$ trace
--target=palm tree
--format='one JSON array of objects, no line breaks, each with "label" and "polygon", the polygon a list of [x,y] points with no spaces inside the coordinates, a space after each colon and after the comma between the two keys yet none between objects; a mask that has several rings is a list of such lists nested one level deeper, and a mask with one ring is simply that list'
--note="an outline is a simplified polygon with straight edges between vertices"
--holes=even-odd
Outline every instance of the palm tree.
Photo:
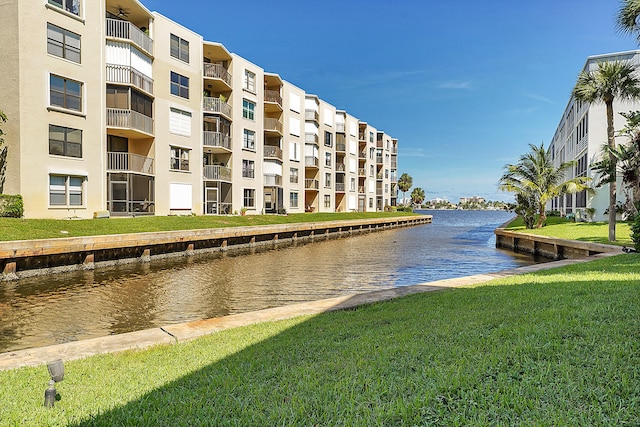
[{"label": "palm tree", "polygon": [[[578,78],[572,94],[578,100],[591,103],[604,102],[606,110],[608,145],[611,150],[615,149],[614,117],[613,100],[635,100],[640,98],[640,81],[637,76],[638,67],[626,61],[606,61],[598,63],[598,68],[593,71],[582,71]],[[611,151],[609,157],[611,174],[609,185],[609,241],[615,241],[616,235],[616,204],[617,200],[616,187],[616,158]]]},{"label": "palm tree", "polygon": [[622,0],[622,5],[618,13],[617,20],[617,26],[622,32],[630,34],[637,34],[638,40],[640,43],[640,24],[639,20],[640,14],[640,0]]},{"label": "palm tree", "polygon": [[397,184],[399,189],[403,192],[403,203],[404,205],[406,191],[407,192],[412,186],[412,177],[406,173],[403,173],[400,177]]},{"label": "palm tree", "polygon": [[541,228],[546,218],[545,208],[548,201],[557,196],[584,191],[592,191],[587,184],[592,179],[586,176],[576,177],[568,180],[564,180],[565,172],[573,166],[575,162],[564,162],[556,168],[553,163],[551,148],[545,149],[543,142],[539,147],[532,144],[529,145],[530,151],[520,157],[517,164],[509,164],[505,166],[506,173],[500,178],[499,189],[516,193],[516,199],[521,205],[525,200],[528,206],[521,206],[525,212],[530,205],[537,205],[538,215],[538,222],[535,228]]},{"label": "palm tree", "polygon": [[421,205],[425,198],[425,193],[423,189],[419,187],[415,187],[417,188],[414,188],[411,194],[411,196],[412,202],[418,205]]}]

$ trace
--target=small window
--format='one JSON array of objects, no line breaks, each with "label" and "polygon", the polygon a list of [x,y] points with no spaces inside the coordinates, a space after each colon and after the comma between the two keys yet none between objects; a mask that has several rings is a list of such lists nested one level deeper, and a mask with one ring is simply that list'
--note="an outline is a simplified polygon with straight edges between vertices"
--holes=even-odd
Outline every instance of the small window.
[{"label": "small window", "polygon": [[54,75],[50,75],[50,105],[77,111],[82,111],[82,83],[62,77]]},{"label": "small window", "polygon": [[171,94],[182,97],[182,98],[189,99],[189,78],[174,72],[171,72]]},{"label": "small window", "polygon": [[252,102],[245,99],[243,99],[243,118],[249,119],[250,120],[254,120],[255,103]]},{"label": "small window", "polygon": [[242,176],[246,178],[254,178],[255,176],[255,162],[251,160],[247,160],[243,159],[242,162]]},{"label": "small window", "polygon": [[328,147],[332,147],[332,138],[333,134],[331,132],[325,131],[325,141],[324,145]]},{"label": "small window", "polygon": [[171,169],[176,170],[189,171],[189,158],[190,150],[177,147],[171,147]]},{"label": "small window", "polygon": [[80,15],[80,0],[49,0],[48,3],[64,10],[75,15]]},{"label": "small window", "polygon": [[325,154],[325,166],[331,167],[332,161],[332,154],[328,152],[326,153]]},{"label": "small window", "polygon": [[255,190],[253,189],[244,189],[243,192],[243,206],[248,208],[253,207],[255,207]]},{"label": "small window", "polygon": [[170,53],[172,57],[179,59],[189,64],[189,42],[171,33],[170,38]]},{"label": "small window", "polygon": [[299,173],[298,168],[290,168],[290,183],[298,183],[299,181]]},{"label": "small window", "polygon": [[293,208],[297,208],[299,203],[299,199],[298,192],[290,192],[290,207]]},{"label": "small window", "polygon": [[83,193],[85,177],[58,175],[49,175],[49,202],[50,206],[62,207],[81,206],[83,205]]},{"label": "small window", "polygon": [[356,188],[356,180],[355,178],[351,178],[350,181],[350,191],[355,192]]},{"label": "small window", "polygon": [[48,23],[47,28],[47,53],[78,63],[81,61],[80,54],[80,35],[74,33]]},{"label": "small window", "polygon": [[49,154],[71,157],[82,158],[82,130],[53,125],[49,125]]},{"label": "small window", "polygon": [[330,208],[331,206],[331,196],[329,195],[325,195],[324,198],[324,207],[326,208]]},{"label": "small window", "polygon": [[325,188],[331,188],[331,173],[325,173]]},{"label": "small window", "polygon": [[255,93],[255,82],[256,74],[248,70],[245,70],[244,77],[244,89],[252,93]]},{"label": "small window", "polygon": [[243,140],[243,148],[246,149],[251,150],[255,150],[255,132],[252,131],[248,129],[244,129]]}]

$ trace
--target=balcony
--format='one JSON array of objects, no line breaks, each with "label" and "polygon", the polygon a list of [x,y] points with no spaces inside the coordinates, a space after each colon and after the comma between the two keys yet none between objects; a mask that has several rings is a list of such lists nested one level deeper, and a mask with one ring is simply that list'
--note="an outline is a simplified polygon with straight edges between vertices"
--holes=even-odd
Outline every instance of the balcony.
[{"label": "balcony", "polygon": [[319,166],[319,158],[314,156],[305,156],[305,167],[313,167],[318,168]]},{"label": "balcony", "polygon": [[336,151],[339,152],[346,152],[346,144],[342,143],[336,143]]},{"label": "balcony", "polygon": [[[149,136],[153,136],[153,119],[135,111],[126,109],[121,109],[107,108],[106,126],[111,127],[127,129],[143,133]],[[131,135],[132,138],[135,135]]]},{"label": "balcony", "polygon": [[225,181],[231,181],[231,170],[230,168],[218,165],[204,165],[203,170],[204,180]]},{"label": "balcony", "polygon": [[339,132],[344,133],[345,131],[345,123],[337,123],[335,124],[336,128],[336,132]]},{"label": "balcony", "polygon": [[319,145],[319,136],[316,134],[310,133],[306,133],[305,136],[305,143],[311,143],[317,145]]},{"label": "balcony", "polygon": [[358,155],[359,159],[366,159],[367,156],[365,151],[360,151]]},{"label": "balcony", "polygon": [[359,186],[358,189],[358,193],[360,194],[364,194],[365,192],[365,186]]},{"label": "balcony", "polygon": [[281,187],[282,185],[282,177],[281,175],[273,174],[264,174],[264,181],[263,186],[267,187],[271,187],[276,186]]},{"label": "balcony", "polygon": [[383,156],[381,155],[376,155],[376,163],[379,164],[383,164]]},{"label": "balcony", "polygon": [[205,78],[217,80],[221,81],[225,84],[227,89],[230,90],[232,82],[232,76],[222,65],[218,64],[205,63],[203,73]]},{"label": "balcony", "polygon": [[220,132],[207,131],[203,131],[203,145],[209,147],[223,148],[231,151],[231,139],[229,135],[224,134]]},{"label": "balcony", "polygon": [[263,149],[264,158],[274,158],[279,160],[282,161],[282,149],[278,147],[274,146],[264,146]]},{"label": "balcony", "polygon": [[364,133],[359,133],[359,141],[366,141],[366,134]]},{"label": "balcony", "polygon": [[142,31],[130,22],[116,19],[106,18],[106,36],[112,38],[123,39],[131,41],[139,47],[150,56],[153,56],[153,40]]},{"label": "balcony", "polygon": [[224,102],[219,98],[209,97],[203,97],[203,108],[204,112],[222,114],[226,116],[230,119],[231,118],[232,108],[228,103]]},{"label": "balcony", "polygon": [[305,110],[305,120],[311,120],[317,122],[319,122],[319,113],[315,110]]},{"label": "balcony", "polygon": [[153,175],[154,173],[154,159],[152,158],[136,154],[124,152],[107,152],[107,170],[119,172],[129,172]]},{"label": "balcony", "polygon": [[397,146],[392,146],[391,149],[391,154],[396,154],[398,153],[398,149]]},{"label": "balcony", "polygon": [[366,169],[364,168],[359,168],[358,171],[358,176],[362,177],[366,177]]},{"label": "balcony", "polygon": [[265,89],[264,93],[264,97],[265,103],[270,103],[275,104],[279,107],[278,111],[282,111],[282,98],[279,92],[280,91]]},{"label": "balcony", "polygon": [[338,192],[345,192],[345,184],[343,183],[336,183],[335,186],[335,191]]},{"label": "balcony", "polygon": [[305,189],[308,190],[319,190],[319,181],[315,179],[305,179]]},{"label": "balcony", "polygon": [[346,167],[344,163],[336,163],[335,167],[335,171],[338,172],[344,173],[346,171]]},{"label": "balcony", "polygon": [[108,83],[129,84],[149,94],[153,94],[153,79],[145,75],[131,66],[112,64],[106,64],[106,80]]},{"label": "balcony", "polygon": [[283,125],[278,119],[272,118],[264,118],[264,131],[267,132],[274,132],[282,136],[283,132]]},{"label": "balcony", "polygon": [[397,169],[397,160],[393,157],[391,158],[390,167],[392,169]]}]

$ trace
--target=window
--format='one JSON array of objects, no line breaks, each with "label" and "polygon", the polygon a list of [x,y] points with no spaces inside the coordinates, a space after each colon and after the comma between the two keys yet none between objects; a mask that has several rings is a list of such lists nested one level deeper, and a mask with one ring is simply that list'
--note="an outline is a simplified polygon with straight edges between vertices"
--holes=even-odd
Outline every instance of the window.
[{"label": "window", "polygon": [[331,206],[331,196],[329,195],[325,195],[324,198],[324,207],[326,208],[330,208]]},{"label": "window", "polygon": [[297,208],[298,206],[299,201],[298,192],[290,192],[290,208]]},{"label": "window", "polygon": [[255,207],[255,190],[253,189],[244,189],[243,192],[243,206],[246,207]]},{"label": "window", "polygon": [[331,188],[331,173],[325,173],[325,188]]},{"label": "window", "polygon": [[171,72],[171,94],[182,97],[182,98],[189,99],[189,78],[174,72]]},{"label": "window", "polygon": [[244,77],[243,88],[252,93],[255,93],[255,80],[256,74],[248,70],[245,70],[244,75]]},{"label": "window", "polygon": [[56,6],[66,11],[76,15],[80,15],[80,0],[49,0],[48,3],[52,5]]},{"label": "window", "polygon": [[82,130],[53,125],[49,125],[49,154],[56,155],[80,158],[82,157]]},{"label": "window", "polygon": [[298,168],[290,168],[290,183],[298,183],[299,181],[299,179]]},{"label": "window", "polygon": [[127,87],[112,85],[107,85],[106,92],[106,104],[107,108],[122,109],[130,109],[148,117],[153,117],[153,99]]},{"label": "window", "polygon": [[299,161],[300,159],[300,150],[297,142],[290,142],[290,146],[289,159],[293,161]]},{"label": "window", "polygon": [[189,157],[190,149],[186,149],[177,147],[171,147],[171,170],[178,170],[189,171]]},{"label": "window", "polygon": [[244,129],[243,140],[243,147],[244,149],[255,150],[255,132],[247,129]]},{"label": "window", "polygon": [[245,99],[243,99],[243,118],[249,119],[250,120],[254,120],[254,114],[255,106],[256,104],[252,102]]},{"label": "window", "polygon": [[251,160],[247,160],[243,159],[242,162],[242,176],[246,178],[254,178],[255,174],[255,162]]},{"label": "window", "polygon": [[373,198],[369,198],[369,208],[373,208]]},{"label": "window", "polygon": [[369,132],[369,142],[372,143],[374,142],[374,134],[373,132]]},{"label": "window", "polygon": [[350,181],[350,191],[355,192],[356,188],[356,180],[355,178],[351,178]]},{"label": "window", "polygon": [[170,38],[170,53],[172,57],[179,59],[185,62],[189,63],[189,42],[171,33]]},{"label": "window", "polygon": [[324,145],[328,147],[332,147],[332,138],[333,134],[331,132],[325,131],[325,140]]},{"label": "window", "polygon": [[331,153],[327,152],[326,154],[325,152],[325,166],[326,166],[330,167],[332,163],[332,157]]},{"label": "window", "polygon": [[47,53],[78,63],[80,63],[80,35],[76,34],[64,29],[47,23]]},{"label": "window", "polygon": [[138,112],[148,117],[153,117],[153,100],[149,97],[138,92],[134,90],[131,90],[131,110]]},{"label": "window", "polygon": [[169,124],[170,132],[178,135],[187,136],[187,137],[191,136],[191,120],[192,114],[189,112],[174,108],[170,108]]},{"label": "window", "polygon": [[50,206],[83,206],[83,190],[85,177],[58,175],[49,175],[49,202]]},{"label": "window", "polygon": [[50,75],[50,105],[77,111],[82,111],[82,83],[62,77],[54,75]]}]

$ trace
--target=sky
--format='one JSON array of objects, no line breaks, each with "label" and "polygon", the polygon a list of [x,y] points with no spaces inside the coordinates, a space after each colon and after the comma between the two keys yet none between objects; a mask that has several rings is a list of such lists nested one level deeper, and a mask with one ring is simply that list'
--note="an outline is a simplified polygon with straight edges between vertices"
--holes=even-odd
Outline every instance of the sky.
[{"label": "sky", "polygon": [[493,0],[254,0],[233,1],[195,0],[179,2],[172,0],[141,0],[145,6],[200,34],[208,41],[220,42],[228,49],[272,73],[398,139],[398,176],[405,172],[413,178],[413,188],[422,187],[427,199],[444,198],[456,203],[460,197],[482,196],[489,200],[513,200],[510,194],[498,191],[498,182],[506,164],[517,162],[520,155],[528,151],[530,144],[549,144],[569,99],[572,88],[588,56],[637,49],[635,38],[616,30],[615,18],[621,4],[619,0],[539,0],[535,1]]}]

